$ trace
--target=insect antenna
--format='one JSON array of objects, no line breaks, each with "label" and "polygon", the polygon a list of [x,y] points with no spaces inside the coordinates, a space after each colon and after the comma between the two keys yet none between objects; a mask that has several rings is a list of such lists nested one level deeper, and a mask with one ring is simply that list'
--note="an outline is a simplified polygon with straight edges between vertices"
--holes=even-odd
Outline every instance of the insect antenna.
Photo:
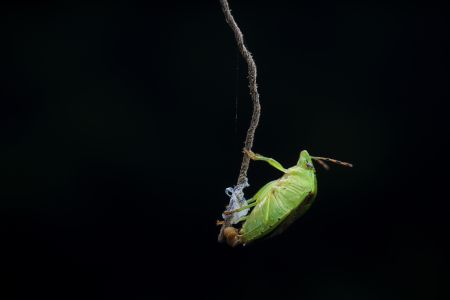
[{"label": "insect antenna", "polygon": [[[321,157],[310,157],[320,163],[325,169],[329,169],[328,165],[325,164],[324,161],[330,162],[343,166],[348,167],[352,167],[354,166],[350,163],[344,162],[337,160],[329,158]],[[323,166],[326,165],[327,167]]]},{"label": "insect antenna", "polygon": [[327,164],[323,161],[319,159],[315,160],[326,170],[328,171],[330,168],[328,164]]}]

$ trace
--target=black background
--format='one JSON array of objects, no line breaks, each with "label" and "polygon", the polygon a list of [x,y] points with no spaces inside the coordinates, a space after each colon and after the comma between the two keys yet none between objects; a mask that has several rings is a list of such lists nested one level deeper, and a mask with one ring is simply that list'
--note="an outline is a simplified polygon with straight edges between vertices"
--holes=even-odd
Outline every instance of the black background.
[{"label": "black background", "polygon": [[[257,63],[262,115],[253,151],[275,158],[288,168],[297,161],[300,150],[353,162],[353,170],[334,166],[330,172],[318,169],[319,195],[310,211],[281,236],[235,250],[215,241],[218,230],[215,223],[228,200],[223,190],[236,182],[241,159],[241,150],[251,111],[247,87],[245,63],[238,55],[232,33],[224,20],[218,1],[169,1],[165,4],[122,2],[111,4],[75,2],[6,2],[1,8],[1,132],[0,165],[1,299],[168,299],[177,297],[203,299],[271,298],[317,299],[449,299],[448,212],[446,153],[444,145],[448,139],[446,103],[449,97],[448,6],[431,2],[319,1],[232,1],[230,5]],[[254,163],[250,166],[248,196],[280,173],[264,163]]]}]

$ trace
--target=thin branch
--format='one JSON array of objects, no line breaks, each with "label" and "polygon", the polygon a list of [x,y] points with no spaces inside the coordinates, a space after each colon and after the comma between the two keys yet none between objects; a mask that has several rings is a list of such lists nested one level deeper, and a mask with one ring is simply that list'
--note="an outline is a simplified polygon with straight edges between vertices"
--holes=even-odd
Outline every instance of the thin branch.
[{"label": "thin branch", "polygon": [[[234,33],[238,48],[248,66],[248,77],[250,94],[253,104],[253,111],[250,126],[249,126],[244,144],[244,149],[251,150],[253,145],[255,132],[259,122],[261,107],[259,101],[259,96],[256,79],[257,75],[257,70],[255,62],[251,54],[245,46],[244,43],[243,35],[232,15],[227,0],[220,0],[221,5],[226,21]],[[242,161],[237,184],[241,184],[245,182],[250,162],[250,158],[244,153]],[[219,241],[223,241],[223,229],[228,226],[230,226],[228,218],[226,218],[220,232],[218,239]]]}]

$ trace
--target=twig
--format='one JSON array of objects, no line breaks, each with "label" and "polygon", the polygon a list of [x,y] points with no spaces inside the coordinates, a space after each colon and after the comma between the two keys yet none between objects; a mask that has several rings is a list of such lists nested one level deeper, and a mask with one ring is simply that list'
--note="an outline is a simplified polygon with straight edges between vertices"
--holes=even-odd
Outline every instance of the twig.
[{"label": "twig", "polygon": [[[248,77],[250,94],[253,104],[253,111],[250,125],[248,129],[244,145],[244,149],[251,150],[253,145],[255,132],[259,122],[261,108],[259,101],[259,96],[256,79],[257,75],[257,70],[255,62],[251,54],[245,46],[244,43],[243,35],[232,15],[227,0],[220,0],[221,5],[226,21],[233,31],[240,52],[248,66]],[[237,183],[238,185],[244,183],[246,179],[250,161],[250,158],[244,153]],[[219,234],[218,240],[222,242],[224,238],[223,235],[223,231],[225,227],[230,226],[228,219],[225,219]]]}]

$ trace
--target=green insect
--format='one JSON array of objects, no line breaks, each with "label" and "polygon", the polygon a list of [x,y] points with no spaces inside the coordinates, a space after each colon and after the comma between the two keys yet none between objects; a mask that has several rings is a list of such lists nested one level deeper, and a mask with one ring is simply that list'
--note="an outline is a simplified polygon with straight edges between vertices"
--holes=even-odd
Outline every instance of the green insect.
[{"label": "green insect", "polygon": [[244,222],[240,231],[233,227],[225,227],[224,234],[228,242],[232,247],[241,244],[245,245],[264,237],[270,237],[280,233],[307,211],[315,199],[317,192],[317,182],[313,159],[328,169],[324,161],[336,163],[345,166],[352,167],[351,164],[328,158],[310,156],[306,150],[301,151],[299,160],[296,165],[286,170],[278,161],[252,152],[253,151],[243,150],[252,160],[258,160],[265,161],[285,174],[282,177],[266,184],[251,198],[247,200],[247,205],[235,210],[224,212],[228,215],[253,207],[249,214],[241,218],[236,222]]}]

